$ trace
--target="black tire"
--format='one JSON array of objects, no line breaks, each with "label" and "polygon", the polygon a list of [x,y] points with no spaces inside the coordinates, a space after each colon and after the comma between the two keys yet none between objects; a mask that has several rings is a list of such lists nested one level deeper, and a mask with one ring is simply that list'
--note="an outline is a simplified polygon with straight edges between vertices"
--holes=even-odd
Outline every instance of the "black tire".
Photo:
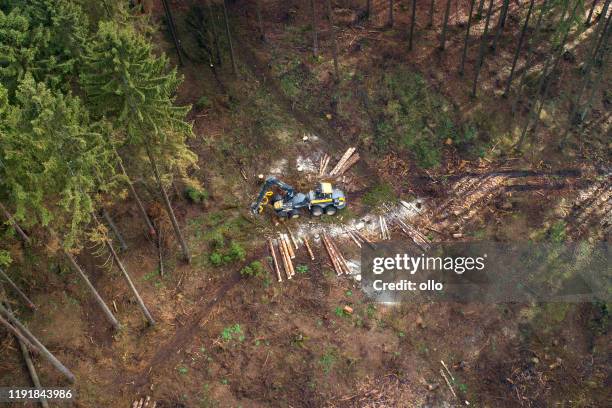
[{"label": "black tire", "polygon": [[314,216],[320,216],[324,213],[324,209],[320,206],[316,205],[311,208],[311,214]]},{"label": "black tire", "polygon": [[337,208],[335,206],[331,205],[325,208],[325,213],[330,216],[336,214],[337,210]]},{"label": "black tire", "polygon": [[288,213],[288,218],[293,219],[299,218],[300,215],[298,211],[294,210],[293,210]]}]

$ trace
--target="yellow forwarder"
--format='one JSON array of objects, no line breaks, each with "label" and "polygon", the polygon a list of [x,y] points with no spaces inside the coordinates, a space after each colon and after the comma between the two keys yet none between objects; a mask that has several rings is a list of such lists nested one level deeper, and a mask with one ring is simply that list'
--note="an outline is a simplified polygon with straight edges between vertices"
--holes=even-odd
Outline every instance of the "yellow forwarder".
[{"label": "yellow forwarder", "polygon": [[[263,211],[264,205],[271,203],[277,215],[281,217],[294,218],[299,217],[301,208],[307,208],[313,216],[319,216],[323,214],[331,215],[335,214],[338,210],[346,207],[346,200],[343,190],[335,189],[329,182],[320,182],[315,189],[310,191],[306,194],[296,192],[294,188],[279,180],[273,176],[268,176],[262,187],[257,200],[251,206],[252,212],[257,215]],[[275,186],[285,194],[276,194],[270,189]]]}]

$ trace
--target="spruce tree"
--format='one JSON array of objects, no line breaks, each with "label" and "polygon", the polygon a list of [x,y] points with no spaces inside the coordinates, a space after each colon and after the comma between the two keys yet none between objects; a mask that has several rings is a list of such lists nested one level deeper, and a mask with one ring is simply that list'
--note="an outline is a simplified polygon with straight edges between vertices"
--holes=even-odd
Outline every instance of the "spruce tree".
[{"label": "spruce tree", "polygon": [[183,237],[166,191],[160,170],[160,164],[169,168],[165,152],[169,150],[180,152],[181,156],[175,157],[183,168],[195,163],[196,157],[185,145],[186,138],[192,135],[191,125],[184,120],[190,106],[174,106],[175,92],[181,80],[177,75],[176,69],[170,69],[166,55],[155,56],[149,41],[129,28],[121,28],[111,22],[103,22],[100,26],[85,54],[81,84],[96,115],[112,117],[116,129],[125,129],[125,142],[143,152],[147,157],[164,204],[183,254],[183,258],[188,262],[190,258],[188,246]]}]

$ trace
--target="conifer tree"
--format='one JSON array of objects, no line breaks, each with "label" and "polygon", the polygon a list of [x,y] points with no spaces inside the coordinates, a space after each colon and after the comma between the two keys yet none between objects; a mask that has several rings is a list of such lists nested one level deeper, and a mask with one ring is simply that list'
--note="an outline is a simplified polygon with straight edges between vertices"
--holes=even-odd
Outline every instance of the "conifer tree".
[{"label": "conifer tree", "polygon": [[153,54],[151,44],[145,38],[128,28],[121,28],[111,22],[103,22],[100,26],[85,54],[81,83],[94,110],[99,116],[106,115],[113,118],[115,128],[125,130],[125,142],[143,152],[147,157],[164,204],[183,254],[183,258],[189,262],[190,256],[188,247],[183,237],[164,185],[158,162],[169,167],[164,152],[171,150],[182,155],[175,158],[183,168],[194,164],[197,158],[186,146],[185,141],[187,137],[192,135],[191,125],[184,120],[190,107],[174,106],[175,91],[180,82],[175,69],[170,69],[165,55],[157,57]]},{"label": "conifer tree", "polygon": [[6,15],[0,8],[0,53],[2,60],[0,67],[0,81],[8,90],[12,97],[20,80],[29,72],[38,82],[43,82],[52,89],[59,88],[67,92],[70,86],[70,78],[76,75],[79,64],[79,59],[86,40],[88,20],[78,4],[68,0],[34,0],[24,1],[14,0],[8,2]]},{"label": "conifer tree", "polygon": [[59,238],[63,252],[75,270],[81,277],[102,310],[113,326],[118,329],[120,325],[104,301],[78,264],[72,254],[81,248],[80,237],[90,219],[94,206],[93,191],[102,191],[112,183],[99,183],[99,180],[112,180],[113,168],[108,164],[112,154],[101,136],[89,127],[88,115],[78,98],[51,91],[43,83],[36,83],[31,75],[27,75],[17,88],[14,107],[6,106],[0,111],[9,112],[10,118],[3,127],[3,136],[0,142],[0,152],[5,170],[1,175],[2,185],[16,209],[15,216],[18,221],[31,225],[40,224],[51,232],[52,239]]}]

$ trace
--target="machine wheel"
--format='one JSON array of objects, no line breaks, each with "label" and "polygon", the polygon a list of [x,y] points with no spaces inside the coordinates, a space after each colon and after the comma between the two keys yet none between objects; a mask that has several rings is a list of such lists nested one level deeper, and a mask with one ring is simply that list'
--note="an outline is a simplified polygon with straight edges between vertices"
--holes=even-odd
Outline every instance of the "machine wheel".
[{"label": "machine wheel", "polygon": [[325,213],[328,215],[332,215],[336,214],[337,210],[337,208],[332,205],[329,206],[325,208]]},{"label": "machine wheel", "polygon": [[299,218],[300,214],[299,215],[299,211],[293,210],[288,213],[288,218],[292,219]]},{"label": "machine wheel", "polygon": [[313,206],[311,209],[311,214],[314,216],[321,216],[324,212],[323,208],[322,207],[317,205],[318,206]]}]

